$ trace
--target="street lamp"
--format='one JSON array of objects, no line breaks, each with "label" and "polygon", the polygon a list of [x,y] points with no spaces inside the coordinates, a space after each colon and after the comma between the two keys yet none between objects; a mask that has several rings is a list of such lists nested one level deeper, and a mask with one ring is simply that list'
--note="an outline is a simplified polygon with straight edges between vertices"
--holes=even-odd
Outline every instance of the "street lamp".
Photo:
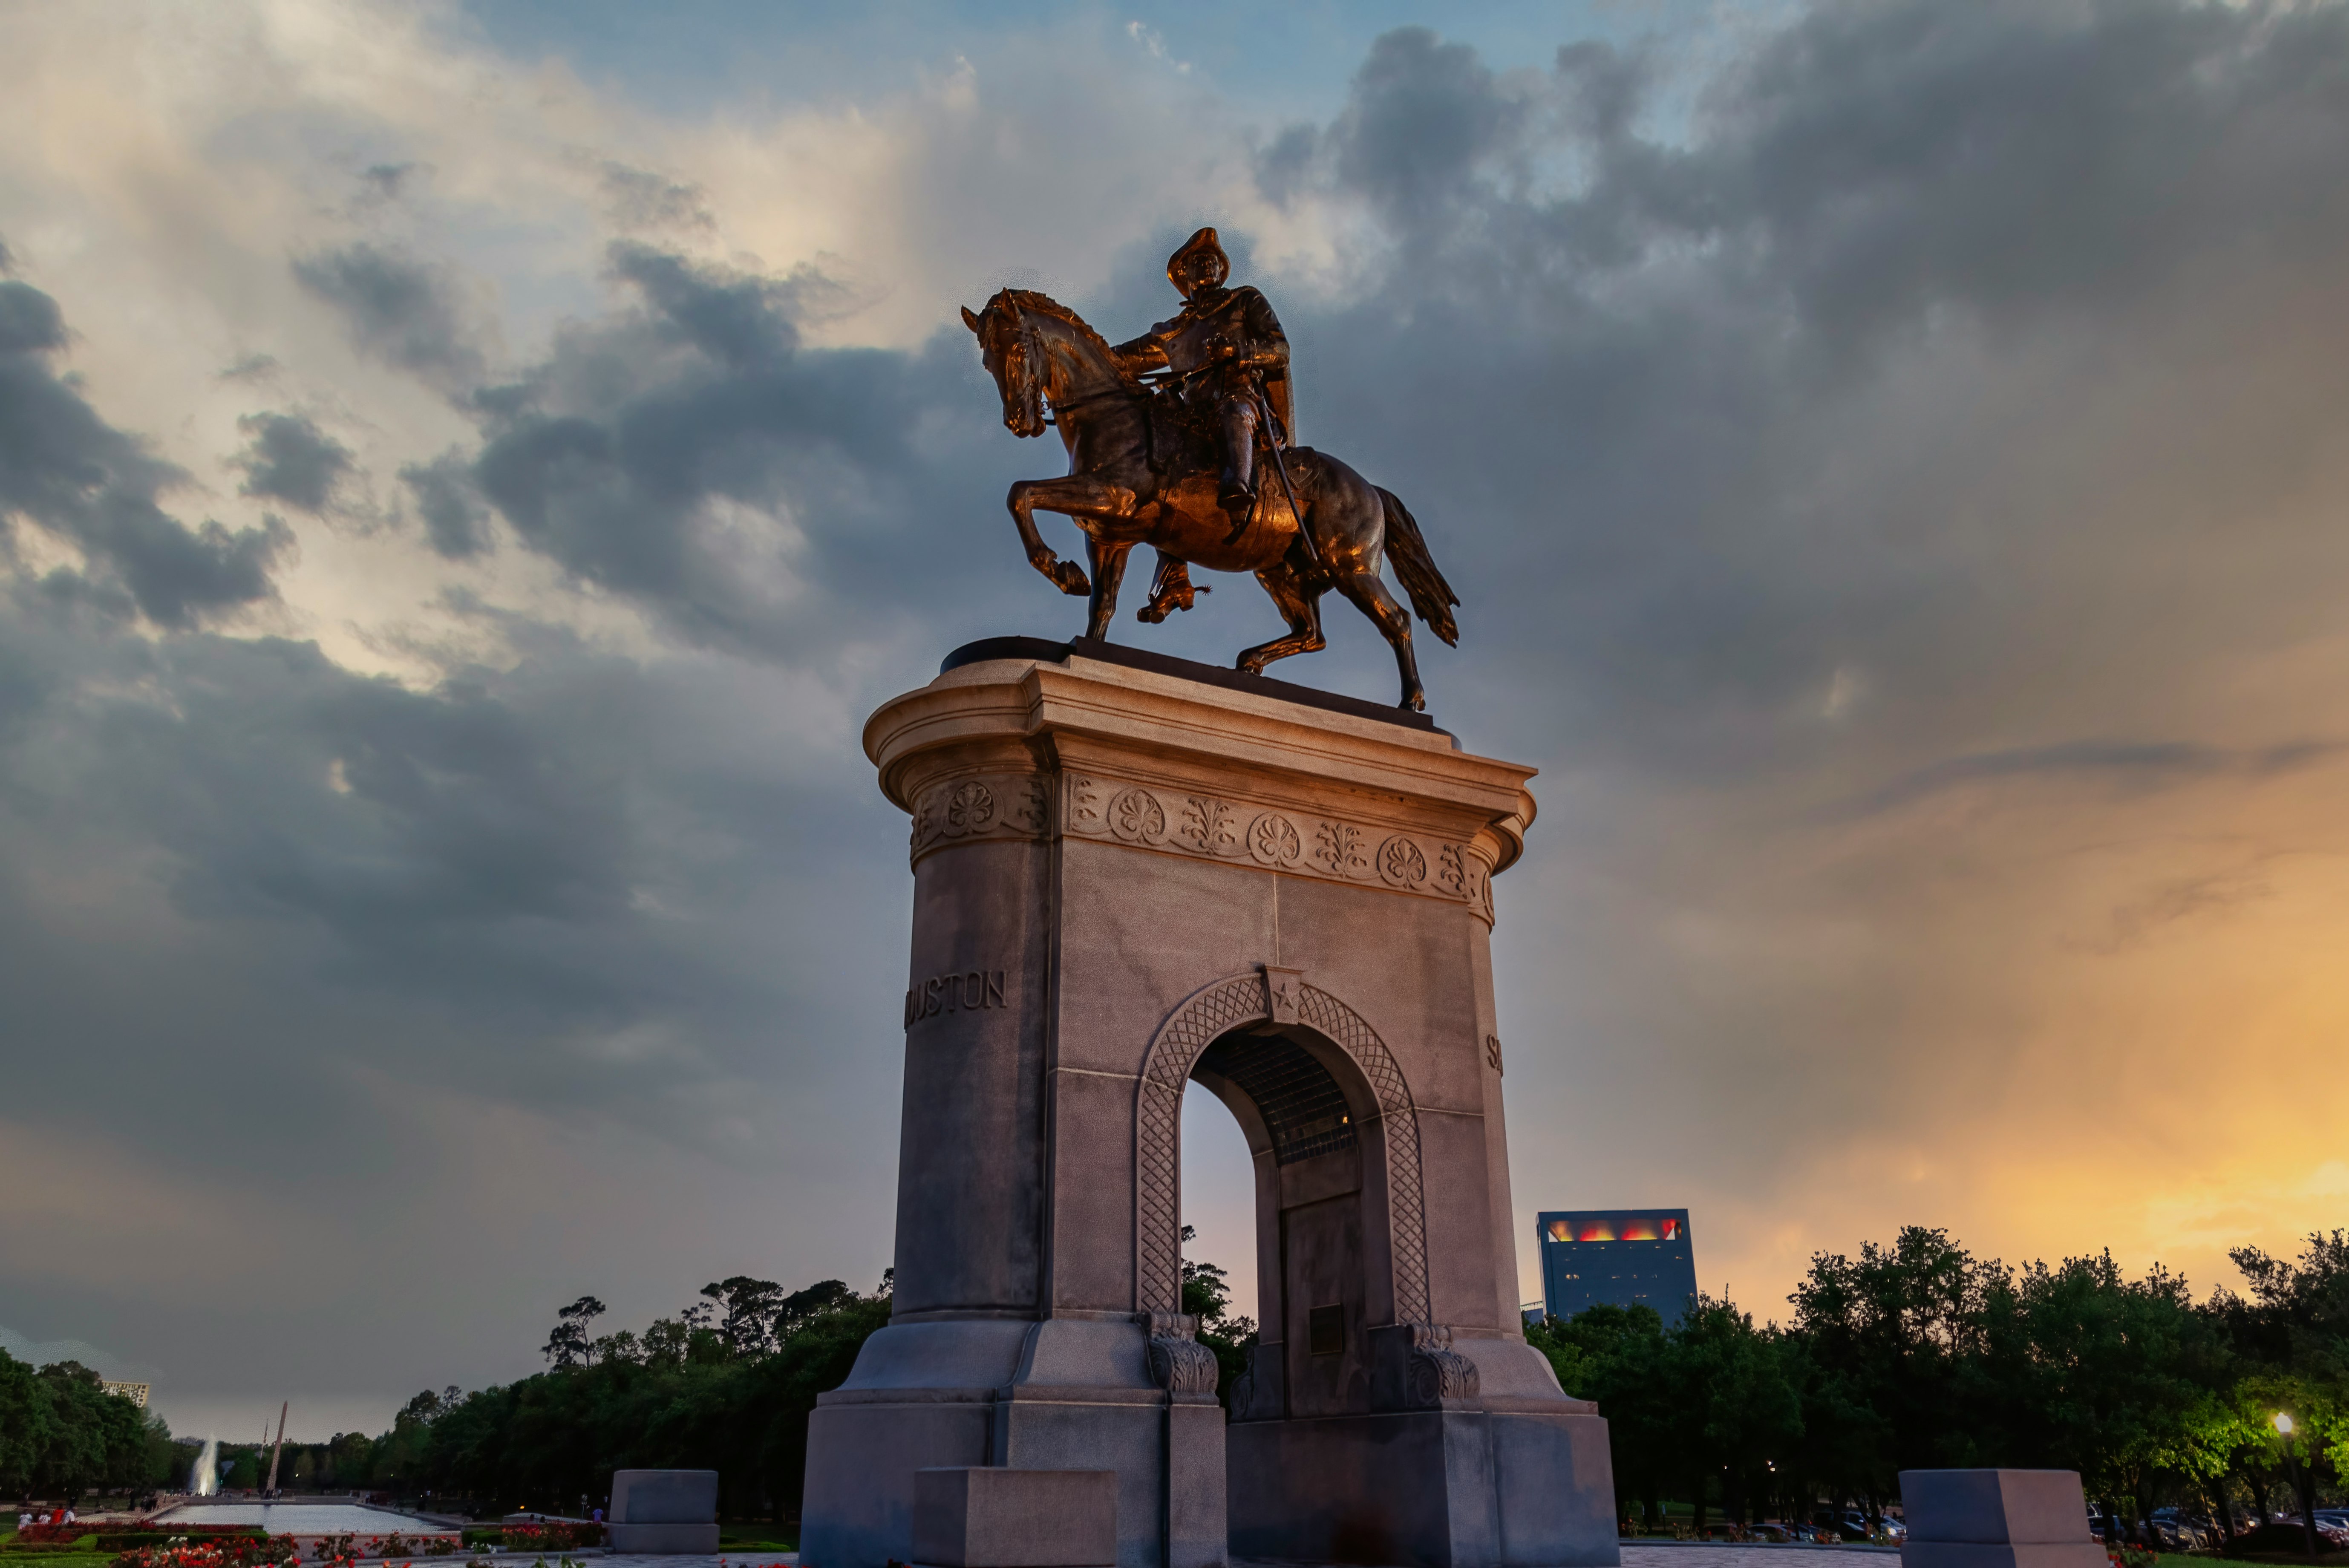
[{"label": "street lamp", "polygon": [[2297,1461],[2292,1441],[2295,1427],[2292,1417],[2286,1412],[2277,1411],[2272,1418],[2272,1424],[2282,1439],[2286,1464],[2292,1473],[2300,1507],[2307,1553],[2312,1559],[2318,1554],[2320,1547],[2314,1523],[2313,1478]]}]

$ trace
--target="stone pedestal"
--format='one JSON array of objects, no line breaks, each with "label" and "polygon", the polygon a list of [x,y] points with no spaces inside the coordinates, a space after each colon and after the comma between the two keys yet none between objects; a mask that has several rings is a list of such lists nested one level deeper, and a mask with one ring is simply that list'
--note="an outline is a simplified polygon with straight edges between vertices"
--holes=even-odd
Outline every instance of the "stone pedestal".
[{"label": "stone pedestal", "polygon": [[714,1554],[719,1549],[719,1528],[716,1521],[719,1474],[714,1470],[617,1470],[614,1474],[606,1529],[614,1552],[633,1554]]},{"label": "stone pedestal", "polygon": [[[912,1558],[914,1471],[933,1466],[1116,1470],[1120,1568],[1209,1568],[1233,1555],[1468,1567],[1617,1563],[1606,1428],[1589,1405],[1568,1398],[1521,1334],[1489,954],[1493,875],[1516,859],[1534,810],[1525,768],[1468,754],[1416,716],[1099,645],[1004,641],[964,651],[933,684],[884,706],[864,732],[885,793],[911,814],[914,889],[894,1316],[812,1418],[802,1549],[810,1568],[872,1568]],[[1227,1103],[1247,1137],[1256,1169],[1262,1342],[1226,1414],[1215,1400],[1216,1362],[1180,1312],[1179,1109],[1194,1078]]]},{"label": "stone pedestal", "polygon": [[1899,1477],[1909,1534],[1901,1548],[1902,1568],[2103,1568],[2108,1561],[2105,1547],[2091,1533],[2079,1473],[2068,1470],[1903,1470]]}]

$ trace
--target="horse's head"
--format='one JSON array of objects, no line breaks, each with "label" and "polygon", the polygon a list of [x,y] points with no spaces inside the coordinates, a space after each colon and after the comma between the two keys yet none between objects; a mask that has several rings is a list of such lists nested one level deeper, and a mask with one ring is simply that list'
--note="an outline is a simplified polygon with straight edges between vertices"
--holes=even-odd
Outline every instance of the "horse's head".
[{"label": "horse's head", "polygon": [[1046,428],[1044,401],[1050,367],[1034,326],[1008,291],[999,292],[978,314],[963,307],[962,318],[978,338],[986,368],[995,380],[1002,401],[1004,424],[1014,435],[1024,438],[1041,437]]}]

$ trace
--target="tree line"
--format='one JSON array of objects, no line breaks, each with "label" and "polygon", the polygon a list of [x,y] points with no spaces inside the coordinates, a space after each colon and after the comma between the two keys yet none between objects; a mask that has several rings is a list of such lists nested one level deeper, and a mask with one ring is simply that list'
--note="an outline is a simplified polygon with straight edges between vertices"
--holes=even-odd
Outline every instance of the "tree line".
[{"label": "tree line", "polygon": [[[1528,1330],[1569,1393],[1596,1400],[1609,1423],[1619,1507],[1655,1523],[1665,1499],[1693,1502],[1700,1529],[1710,1507],[1735,1519],[1808,1517],[1819,1498],[1851,1503],[1873,1514],[1896,1497],[1900,1470],[1988,1466],[2072,1469],[2115,1513],[2139,1520],[2165,1503],[2212,1515],[2230,1541],[2239,1514],[2262,1519],[2337,1495],[2349,1475],[2349,1236],[2313,1234],[2296,1262],[2245,1247],[2230,1253],[2245,1284],[2196,1301],[2185,1280],[2158,1268],[2131,1279],[2107,1255],[2015,1268],[1973,1256],[1941,1230],[1909,1227],[1889,1245],[1864,1244],[1857,1257],[1819,1253],[1790,1300],[1790,1321],[1760,1325],[1728,1301],[1701,1295],[1670,1326],[1651,1308],[1603,1306]],[[2291,1454],[2274,1418],[2282,1412],[2294,1426]]]},{"label": "tree line", "polygon": [[[1527,1330],[1570,1394],[1595,1399],[1609,1422],[1619,1507],[1653,1523],[1669,1500],[1741,1520],[1808,1515],[1822,1498],[1876,1511],[1896,1498],[1899,1470],[1997,1465],[2077,1469],[2094,1497],[2135,1518],[2173,1502],[2220,1520],[2289,1510],[2302,1482],[2314,1500],[2336,1497],[2349,1473],[2349,1234],[2313,1235],[2296,1261],[2236,1251],[2243,1285],[2196,1300],[2184,1280],[2158,1269],[2130,1278],[2107,1255],[2014,1268],[1973,1256],[1941,1231],[1909,1227],[1890,1244],[1815,1257],[1783,1323],[1760,1323],[1728,1301],[1700,1296],[1671,1325],[1647,1307],[1602,1307]],[[586,1295],[561,1310],[543,1348],[546,1370],[500,1387],[420,1392],[380,1435],[285,1446],[279,1483],[289,1490],[352,1490],[570,1511],[603,1500],[615,1468],[714,1469],[727,1517],[797,1515],[815,1396],[843,1382],[865,1338],[889,1320],[892,1284],[887,1275],[870,1294],[828,1279],[797,1291],[747,1275],[709,1284],[688,1308],[641,1331],[598,1332],[604,1304]],[[183,1484],[191,1455],[157,1418],[98,1389],[96,1375],[68,1364],[35,1370],[0,1356],[0,1488],[47,1497],[105,1487]],[[1230,1312],[1226,1275],[1211,1263],[1185,1262],[1183,1299],[1230,1380],[1244,1367],[1257,1326]],[[268,1449],[222,1446],[222,1485],[259,1486]],[[2294,1418],[2296,1475],[2272,1418],[2281,1410]]]},{"label": "tree line", "polygon": [[101,1490],[136,1490],[167,1484],[182,1463],[161,1416],[144,1411],[126,1398],[104,1392],[98,1373],[70,1360],[35,1368],[0,1350],[0,1493],[19,1497],[75,1498]]}]

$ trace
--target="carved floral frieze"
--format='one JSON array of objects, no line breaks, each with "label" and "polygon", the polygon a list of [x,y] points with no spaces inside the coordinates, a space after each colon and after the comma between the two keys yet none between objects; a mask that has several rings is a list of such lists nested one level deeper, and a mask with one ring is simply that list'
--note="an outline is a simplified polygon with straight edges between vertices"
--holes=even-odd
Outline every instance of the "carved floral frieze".
[{"label": "carved floral frieze", "polygon": [[917,861],[926,851],[945,843],[988,839],[1037,840],[1045,836],[1050,824],[1050,787],[1043,778],[1031,775],[981,775],[940,782],[921,792],[914,803],[909,845],[910,858]]},{"label": "carved floral frieze", "polygon": [[[1248,862],[1281,872],[1370,885],[1466,903],[1489,923],[1494,915],[1485,864],[1464,845],[1296,810],[1085,774],[1063,774],[1061,824],[1066,832],[1202,859]],[[985,840],[1043,840],[1053,825],[1052,789],[1043,776],[991,774],[944,780],[923,790],[915,801],[909,848],[914,861],[939,846]]]},{"label": "carved floral frieze", "polygon": [[1470,904],[1488,921],[1493,917],[1489,882],[1483,861],[1460,845],[1309,813],[1071,772],[1066,776],[1062,820],[1066,832],[1206,859],[1250,861],[1263,867],[1337,881],[1378,885]]}]

